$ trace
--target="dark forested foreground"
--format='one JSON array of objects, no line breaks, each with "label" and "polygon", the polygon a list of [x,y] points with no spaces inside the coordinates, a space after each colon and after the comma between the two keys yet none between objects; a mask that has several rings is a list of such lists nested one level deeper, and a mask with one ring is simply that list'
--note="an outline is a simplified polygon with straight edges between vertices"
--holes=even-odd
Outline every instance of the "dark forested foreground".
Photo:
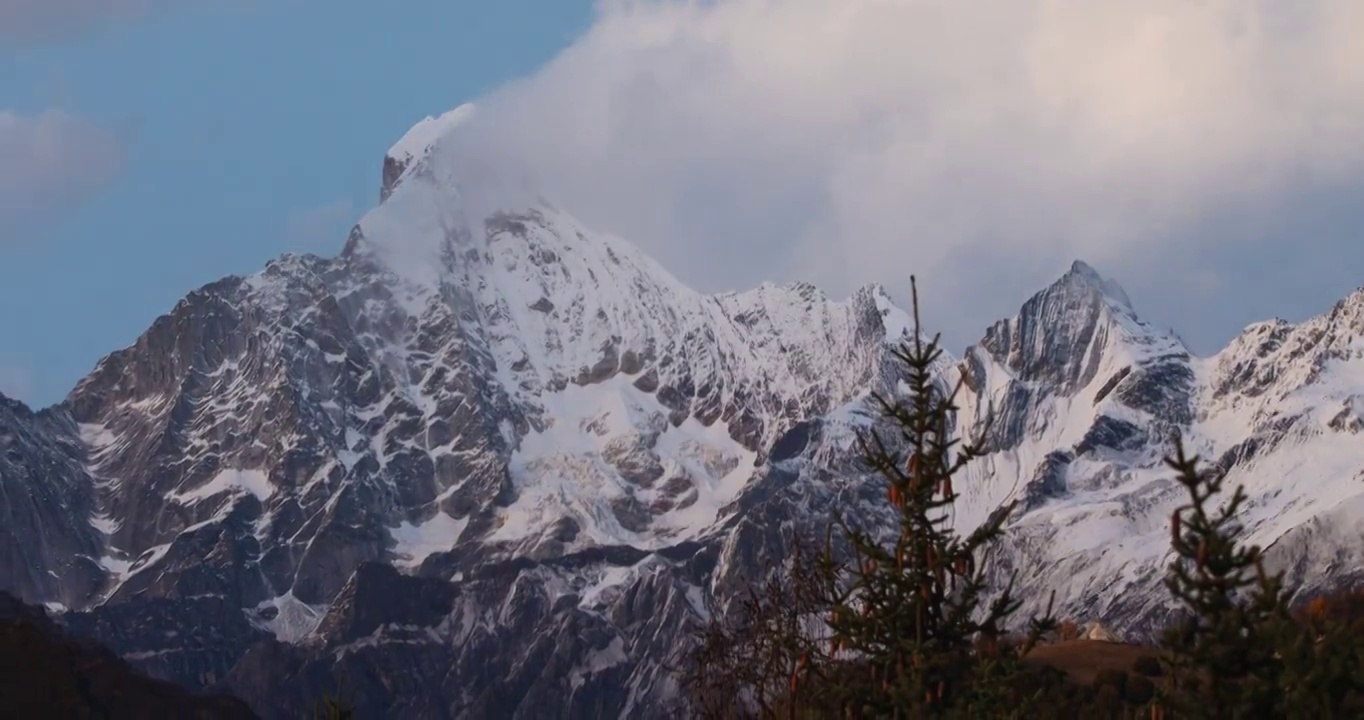
[{"label": "dark forested foreground", "polygon": [[979,439],[953,436],[956,391],[935,384],[931,369],[941,353],[937,338],[926,342],[919,333],[916,295],[914,336],[896,352],[909,393],[906,401],[874,395],[883,429],[858,434],[863,463],[887,482],[885,501],[899,518],[898,532],[877,536],[845,518],[832,518],[828,538],[795,540],[788,565],[728,608],[716,608],[682,667],[686,712],[701,718],[1323,718],[1364,717],[1364,594],[1347,592],[1292,609],[1280,577],[1265,572],[1260,548],[1244,545],[1237,515],[1246,499],[1240,487],[1224,492],[1222,477],[1188,456],[1177,436],[1168,463],[1188,499],[1170,518],[1171,561],[1165,586],[1180,609],[1157,649],[1079,640],[1052,616],[1020,618],[1012,579],[1002,587],[988,587],[986,571],[1013,505],[1002,506],[969,535],[960,535],[948,524],[958,472],[988,450],[989,426]]},{"label": "dark forested foreground", "polygon": [[[123,720],[254,720],[258,717],[244,701],[227,694],[197,694],[175,684],[143,675],[114,653],[97,643],[71,636],[40,608],[28,605],[11,595],[0,591],[0,718],[7,720]],[[310,717],[316,720],[349,720],[355,716],[341,687],[337,693],[324,696],[315,703]]]},{"label": "dark forested foreground", "polygon": [[250,720],[257,716],[239,699],[223,695],[197,695],[174,684],[142,675],[109,650],[94,643],[69,636],[39,609],[26,605],[12,596],[0,591],[0,717],[17,720],[107,718],[137,718],[141,720]]}]

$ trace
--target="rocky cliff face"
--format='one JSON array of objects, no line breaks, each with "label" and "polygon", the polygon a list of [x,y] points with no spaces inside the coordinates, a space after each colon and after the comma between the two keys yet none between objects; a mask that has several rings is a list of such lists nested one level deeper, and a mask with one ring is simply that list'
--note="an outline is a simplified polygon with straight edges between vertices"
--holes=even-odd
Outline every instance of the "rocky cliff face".
[{"label": "rocky cliff face", "polygon": [[98,592],[104,573],[96,561],[101,545],[98,533],[89,522],[95,488],[83,464],[85,452],[71,415],[62,407],[36,413],[17,401],[0,396],[0,522],[6,530],[0,534],[0,589],[28,598],[79,606],[87,602]]},{"label": "rocky cliff face", "polygon": [[[418,125],[386,157],[381,204],[359,223],[336,259],[286,255],[252,277],[224,279],[193,292],[132,345],[105,358],[62,404],[36,413],[8,400],[0,405],[0,509],[19,531],[0,550],[0,587],[62,610],[67,627],[107,643],[144,671],[194,687],[231,687],[266,717],[294,717],[341,678],[366,717],[667,717],[673,686],[668,668],[693,621],[771,568],[794,532],[821,532],[832,510],[876,524],[878,484],[858,476],[850,452],[865,393],[895,388],[887,347],[905,337],[907,317],[875,286],[836,303],[804,283],[710,296],[691,291],[628,243],[595,233],[506,177],[459,138],[467,108]],[[1360,293],[1310,323],[1257,325],[1215,358],[1194,358],[1174,336],[1142,323],[1122,290],[1081,263],[939,372],[945,384],[964,377],[963,430],[996,416],[993,452],[967,486],[956,521],[969,526],[1007,498],[1023,498],[1005,559],[1033,589],[1055,588],[1065,611],[1137,632],[1164,618],[1159,583],[1163,530],[1176,494],[1157,463],[1177,427],[1252,489],[1255,534],[1298,579],[1316,584],[1350,576],[1364,541],[1348,520],[1359,495],[1364,371]]]}]

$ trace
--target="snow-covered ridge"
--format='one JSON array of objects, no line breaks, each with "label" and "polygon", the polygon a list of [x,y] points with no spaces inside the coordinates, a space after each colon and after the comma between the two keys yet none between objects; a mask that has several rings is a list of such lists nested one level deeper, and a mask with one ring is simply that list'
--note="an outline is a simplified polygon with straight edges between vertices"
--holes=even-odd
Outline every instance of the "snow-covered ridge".
[{"label": "snow-covered ridge", "polygon": [[[1325,314],[1294,325],[1282,321],[1254,324],[1222,351],[1208,358],[1194,358],[1175,335],[1141,322],[1123,290],[1079,263],[1060,280],[1028,301],[1017,317],[996,324],[961,366],[972,391],[965,404],[967,417],[979,421],[993,409],[999,430],[997,450],[974,470],[957,521],[970,525],[1001,502],[1016,499],[1024,503],[1011,528],[1014,567],[1036,569],[1030,582],[1041,590],[1056,589],[1065,613],[1102,619],[1113,626],[1140,633],[1161,625],[1168,609],[1159,584],[1166,559],[1166,518],[1184,499],[1161,463],[1177,430],[1191,450],[1227,472],[1230,485],[1244,485],[1250,497],[1244,516],[1253,541],[1270,548],[1270,558],[1301,589],[1325,588],[1364,575],[1364,538],[1340,525],[1357,522],[1349,508],[1364,507],[1364,444],[1359,441],[1364,393],[1364,292],[1354,293]],[[1303,545],[1304,533],[1324,543],[1315,549]]]},{"label": "snow-covered ridge", "polygon": [[421,574],[465,556],[551,558],[610,546],[652,551],[703,538],[736,517],[777,439],[801,422],[839,412],[888,380],[885,348],[908,332],[908,316],[876,285],[836,302],[805,282],[707,296],[690,289],[630,243],[586,228],[573,217],[478,164],[494,162],[457,136],[468,109],[419,124],[389,155],[404,164],[382,203],[362,219],[338,258],[286,255],[246,278],[228,278],[191,293],[131,347],[109,356],[71,396],[96,497],[84,521],[102,550],[90,556],[109,573],[100,597],[122,598],[171,588],[215,542],[257,547],[243,599],[250,608],[286,595],[309,607],[323,607],[365,557]]},{"label": "snow-covered ridge", "polygon": [[387,151],[387,156],[400,162],[407,163],[424,157],[441,138],[472,116],[476,107],[471,104],[466,104],[444,113],[437,117],[429,116],[420,121],[415,125]]},{"label": "snow-covered ridge", "polygon": [[421,164],[441,141],[452,134],[455,129],[466,124],[476,113],[475,105],[466,104],[435,117],[429,115],[415,125],[389,149],[384,158],[380,197],[381,201],[386,200],[395,188],[409,175],[420,171]]},{"label": "snow-covered ridge", "polygon": [[565,213],[531,195],[485,195],[471,203],[464,154],[449,151],[449,140],[359,224],[351,257],[375,260],[406,316],[425,319],[453,311],[491,359],[490,379],[529,426],[510,433],[512,484],[521,498],[498,516],[491,540],[524,543],[527,552],[568,521],[576,528],[565,548],[617,543],[647,548],[696,536],[722,517],[720,509],[738,498],[764,448],[795,421],[827,412],[853,398],[880,374],[884,347],[907,332],[907,318],[877,286],[837,303],[807,284],[765,285],[747,292],[706,295],[690,289],[630,243],[588,229]]},{"label": "snow-covered ridge", "polygon": [[[97,604],[102,626],[123,628],[124,651],[163,675],[198,684],[267,633],[310,654],[319,678],[346,654],[419,684],[430,702],[512,717],[517,707],[473,705],[496,684],[540,687],[531,702],[589,713],[646,711],[668,688],[666,665],[692,620],[774,567],[793,532],[821,536],[833,511],[876,522],[885,492],[852,461],[853,434],[877,422],[858,414],[868,393],[897,388],[886,348],[909,332],[912,319],[877,285],[836,302],[805,282],[707,296],[688,288],[631,243],[585,227],[467,139],[468,110],[422,122],[389,152],[382,203],[363,218],[337,258],[285,255],[248,278],[227,278],[192,292],[130,347],[106,357],[62,406],[37,414],[0,402],[0,497],[53,498],[18,508],[25,555],[38,547],[41,567],[11,571],[38,598],[82,613]],[[1180,499],[1160,462],[1174,429],[1249,489],[1251,530],[1298,583],[1341,582],[1364,565],[1357,516],[1364,503],[1364,290],[1304,324],[1258,323],[1215,357],[1194,358],[1174,334],[1144,323],[1120,286],[1079,261],[963,354],[937,367],[945,385],[964,379],[959,427],[967,432],[994,415],[993,451],[963,479],[955,522],[969,527],[1004,500],[1020,499],[1003,553],[1033,599],[1055,588],[1064,615],[1096,619],[1126,635],[1163,620],[1160,583],[1169,511]],[[296,667],[266,666],[256,676],[305,677]]]}]

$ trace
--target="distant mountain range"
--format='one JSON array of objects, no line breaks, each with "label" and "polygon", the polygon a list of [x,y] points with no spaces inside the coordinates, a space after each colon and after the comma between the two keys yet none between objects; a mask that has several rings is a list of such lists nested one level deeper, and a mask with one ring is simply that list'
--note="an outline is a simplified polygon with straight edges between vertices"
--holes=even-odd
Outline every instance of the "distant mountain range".
[{"label": "distant mountain range", "polygon": [[[794,532],[821,533],[833,510],[878,522],[880,487],[854,466],[852,443],[867,392],[897,389],[889,348],[909,332],[908,316],[874,285],[839,303],[801,282],[710,296],[692,291],[627,242],[594,232],[475,156],[459,138],[469,107],[421,123],[385,157],[381,204],[357,225],[338,258],[285,255],[250,277],[228,277],[192,292],[129,347],[106,356],[61,404],[37,411],[0,397],[1,589],[52,609],[70,633],[103,641],[141,671],[194,688],[230,688],[266,718],[297,716],[341,678],[363,717],[671,717],[672,663],[692,621],[774,567]],[[1170,613],[1161,584],[1169,513],[1181,496],[1160,463],[1174,429],[1249,491],[1248,528],[1294,584],[1313,591],[1355,581],[1364,562],[1364,290],[1304,324],[1257,323],[1212,357],[1195,357],[1175,335],[1144,324],[1119,286],[1080,262],[938,372],[945,383],[966,379],[960,430],[997,415],[992,451],[962,484],[956,522],[968,527],[1006,499],[1022,498],[1001,556],[1001,572],[1018,568],[1034,602],[1054,588],[1061,613],[1141,637]]]}]

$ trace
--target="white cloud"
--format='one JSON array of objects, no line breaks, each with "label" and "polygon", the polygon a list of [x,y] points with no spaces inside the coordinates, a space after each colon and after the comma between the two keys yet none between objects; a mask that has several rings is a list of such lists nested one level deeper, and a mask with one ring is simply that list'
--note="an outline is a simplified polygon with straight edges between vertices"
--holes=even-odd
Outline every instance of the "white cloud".
[{"label": "white cloud", "polygon": [[162,0],[0,0],[0,45],[33,45],[74,36],[105,23],[142,15]]},{"label": "white cloud", "polygon": [[108,185],[121,172],[124,156],[122,144],[113,133],[94,123],[62,112],[50,110],[30,117],[0,110],[0,240],[19,223],[32,220],[81,202]]},{"label": "white cloud", "polygon": [[[1213,260],[1234,258],[1254,240],[1206,224],[1219,213],[1248,218],[1293,210],[1285,204],[1315,188],[1341,188],[1364,179],[1364,42],[1364,4],[1354,0],[1104,0],[727,0],[679,2],[623,0],[603,3],[595,26],[542,70],[480,101],[479,142],[523,155],[555,199],[588,222],[635,240],[690,282],[707,289],[749,286],[763,279],[805,278],[840,294],[871,280],[902,288],[910,271],[929,276],[940,319],[979,327],[1080,255],[1140,290],[1188,283],[1189,299],[1207,292],[1207,271],[1163,280],[1155,262],[1192,249]],[[991,278],[986,293],[961,281],[968,266]]]},{"label": "white cloud", "polygon": [[313,252],[324,255],[334,254],[340,250],[351,227],[357,218],[357,213],[350,201],[342,200],[318,206],[299,210],[287,218],[285,230],[286,242],[292,248],[306,252]]}]

